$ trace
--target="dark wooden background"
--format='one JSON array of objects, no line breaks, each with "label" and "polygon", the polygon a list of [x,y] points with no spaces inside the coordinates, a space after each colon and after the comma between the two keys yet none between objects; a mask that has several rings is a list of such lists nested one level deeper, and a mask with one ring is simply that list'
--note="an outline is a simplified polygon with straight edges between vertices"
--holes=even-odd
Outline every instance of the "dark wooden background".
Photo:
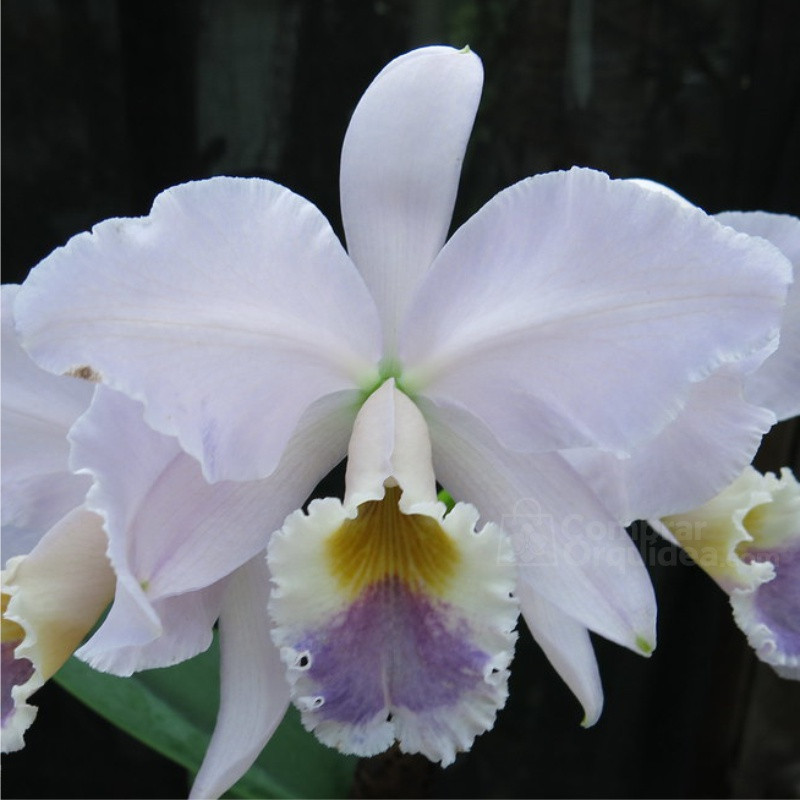
[{"label": "dark wooden background", "polygon": [[[800,3],[795,0],[232,0],[4,0],[2,7],[3,281],[15,282],[56,245],[105,217],[145,214],[158,191],[177,182],[218,174],[265,176],[285,184],[314,201],[338,228],[338,155],[352,106],[376,72],[393,56],[423,43],[469,44],[484,60],[487,84],[465,167],[455,222],[463,220],[499,189],[532,173],[582,164],[603,169],[615,177],[646,176],[667,183],[707,210],[754,209],[800,212]],[[526,634],[520,641],[508,704],[494,729],[449,770],[430,769],[420,759],[377,758],[361,763],[353,796],[373,797],[800,797],[800,685],[782,681],[754,659],[730,615],[726,599],[697,568],[684,563],[645,528],[632,530],[653,576],[659,600],[659,648],[649,661],[597,640],[606,696],[604,716],[592,730],[579,729],[580,709]],[[38,694],[41,711],[24,751],[2,759],[5,797],[181,797],[187,792],[184,772],[108,726],[53,685]],[[765,470],[797,461],[797,428],[789,422],[771,433],[758,461]]]}]

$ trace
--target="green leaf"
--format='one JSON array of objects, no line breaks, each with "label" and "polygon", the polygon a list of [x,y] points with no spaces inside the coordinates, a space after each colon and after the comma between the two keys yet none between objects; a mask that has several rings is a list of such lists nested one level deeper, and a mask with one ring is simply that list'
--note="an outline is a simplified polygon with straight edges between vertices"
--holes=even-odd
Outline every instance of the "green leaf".
[{"label": "green leaf", "polygon": [[[58,672],[54,680],[96,712],[118,727],[194,773],[199,769],[215,723],[217,703],[209,700],[219,696],[219,649],[217,639],[204,654],[170,668],[144,671],[126,679],[95,671],[73,657]],[[297,710],[290,707],[282,723],[251,769],[225,795],[234,798],[346,797],[349,792],[357,759],[343,755],[324,746],[302,727]]]}]

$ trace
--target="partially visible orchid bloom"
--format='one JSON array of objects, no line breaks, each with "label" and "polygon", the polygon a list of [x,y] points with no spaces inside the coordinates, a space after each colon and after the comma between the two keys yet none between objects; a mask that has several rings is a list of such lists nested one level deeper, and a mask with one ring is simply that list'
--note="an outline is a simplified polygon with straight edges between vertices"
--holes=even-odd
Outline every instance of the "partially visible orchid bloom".
[{"label": "partially visible orchid bloom", "polygon": [[750,467],[732,484],[703,506],[685,513],[668,516],[652,524],[664,535],[680,545],[717,583],[730,597],[734,618],[760,659],[773,666],[782,677],[800,679],[800,484],[789,469],[782,470],[780,477],[770,473],[762,474]]},{"label": "partially visible orchid bloom", "polygon": [[12,752],[24,746],[24,734],[36,716],[36,708],[27,703],[28,698],[59,669],[88,633],[113,596],[114,576],[105,554],[107,543],[101,519],[82,504],[91,480],[68,470],[67,431],[89,404],[93,386],[78,378],[55,376],[38,368],[18,345],[14,331],[13,302],[18,286],[2,286],[2,556],[2,752]]},{"label": "partially visible orchid bloom", "polygon": [[[584,707],[587,726],[600,716],[602,692],[588,630],[647,655],[656,644],[653,590],[635,545],[563,452],[588,447],[626,455],[653,438],[685,407],[700,381],[725,368],[739,381],[773,350],[790,267],[772,244],[734,233],[696,208],[584,168],[527,179],[498,194],[447,240],[462,162],[483,84],[481,63],[471,51],[431,46],[400,56],[378,75],[354,111],[341,154],[341,198],[347,253],[315,206],[284,188],[265,180],[217,178],[178,186],[159,195],[148,218],[107,220],[53,253],[29,275],[15,308],[24,345],[40,366],[58,373],[89,364],[107,385],[143,402],[146,422],[198,460],[208,481],[256,486],[267,500],[241,512],[237,523],[177,527],[168,559],[154,557],[157,537],[141,526],[125,545],[156,566],[160,596],[176,599],[212,586],[239,569],[238,639],[229,647],[228,682],[211,748],[192,790],[195,797],[220,795],[253,761],[274,724],[276,681],[249,667],[254,648],[278,647],[305,726],[346,752],[371,755],[397,740],[401,748],[448,764],[489,726],[505,700],[518,603],[533,635]],[[741,471],[771,416],[755,406],[734,402],[708,445],[711,479],[720,489],[731,472]],[[345,499],[322,498],[300,512],[309,492],[347,452]],[[126,503],[102,462],[92,470],[110,520]],[[119,595],[106,623],[106,641],[124,649],[130,609]],[[269,552],[274,645],[269,644],[260,598],[266,598],[262,552],[272,530]],[[135,568],[128,583],[142,610],[154,583]],[[448,514],[436,500],[437,481],[460,500]],[[102,425],[83,444],[100,454],[106,447]],[[160,503],[183,505],[182,487],[160,493]],[[122,526],[109,525],[111,557],[119,549]],[[200,611],[190,634],[198,642],[207,619]],[[136,505],[146,517],[150,499],[140,491]],[[678,500],[688,481],[669,488]]]}]

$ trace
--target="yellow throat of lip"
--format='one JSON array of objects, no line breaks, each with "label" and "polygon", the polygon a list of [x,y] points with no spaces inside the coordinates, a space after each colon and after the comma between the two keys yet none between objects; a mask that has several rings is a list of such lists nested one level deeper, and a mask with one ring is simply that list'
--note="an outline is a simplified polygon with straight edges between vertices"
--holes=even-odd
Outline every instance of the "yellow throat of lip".
[{"label": "yellow throat of lip", "polygon": [[3,591],[2,596],[2,643],[19,643],[24,639],[25,633],[20,625],[6,618],[5,616],[10,597],[11,596]]},{"label": "yellow throat of lip", "polygon": [[402,581],[411,589],[425,589],[441,595],[462,558],[454,541],[433,518],[418,514],[404,514],[398,506],[401,490],[397,486],[387,488],[383,500],[366,502],[360,505],[355,519],[345,521],[327,540],[325,554],[332,573],[342,589],[355,597],[371,585],[387,578],[396,578]]}]

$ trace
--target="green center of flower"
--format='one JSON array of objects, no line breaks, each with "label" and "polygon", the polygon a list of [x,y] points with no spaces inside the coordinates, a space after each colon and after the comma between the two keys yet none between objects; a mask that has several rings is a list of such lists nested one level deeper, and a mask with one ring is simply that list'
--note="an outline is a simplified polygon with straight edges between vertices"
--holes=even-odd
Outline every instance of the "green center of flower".
[{"label": "green center of flower", "polygon": [[361,391],[358,405],[359,409],[369,397],[388,380],[393,379],[397,388],[406,395],[413,400],[415,395],[415,391],[403,377],[403,367],[400,361],[392,357],[385,357],[378,364],[377,374],[373,374],[368,382],[366,382]]}]

